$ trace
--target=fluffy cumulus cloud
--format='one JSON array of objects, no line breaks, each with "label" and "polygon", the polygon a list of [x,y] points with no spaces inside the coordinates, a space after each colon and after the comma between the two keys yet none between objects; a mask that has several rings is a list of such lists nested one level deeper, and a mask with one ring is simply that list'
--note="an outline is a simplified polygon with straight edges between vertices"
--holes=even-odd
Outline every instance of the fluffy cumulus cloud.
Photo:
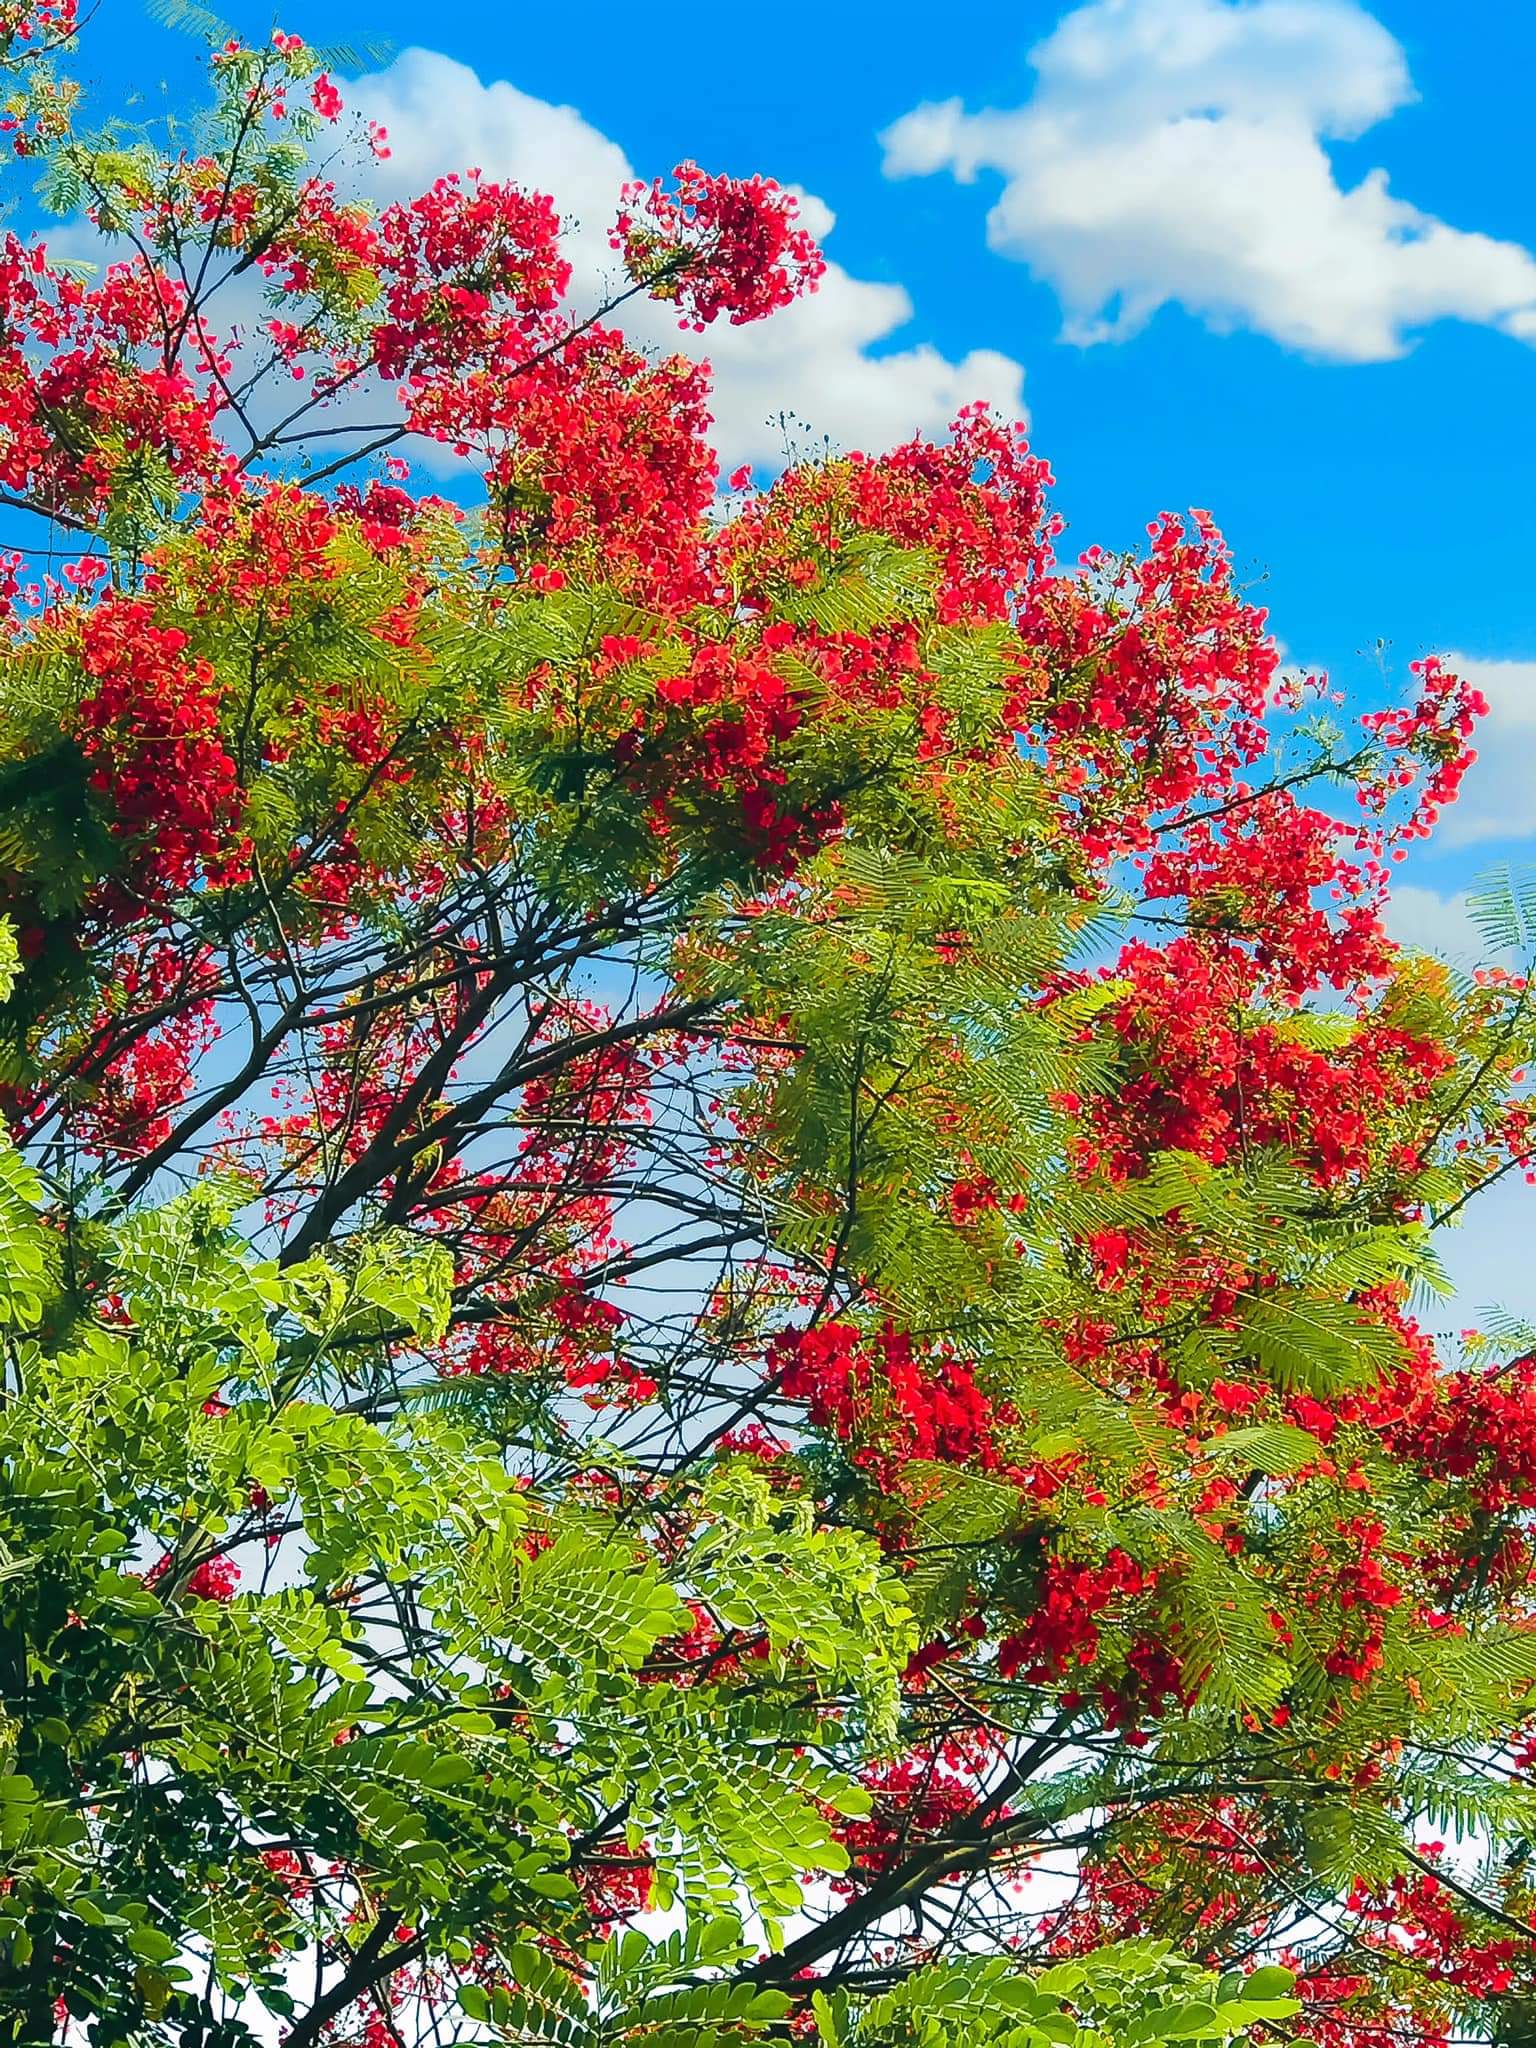
[{"label": "fluffy cumulus cloud", "polygon": [[1322,358],[1365,362],[1398,356],[1415,330],[1452,316],[1536,342],[1536,258],[1521,246],[1443,223],[1392,192],[1381,169],[1347,189],[1337,177],[1327,144],[1357,137],[1414,97],[1403,51],[1384,27],[1352,0],[1089,0],[1031,53],[1039,83],[1024,107],[967,112],[959,100],[918,106],[883,135],[889,176],[947,173],[966,183],[988,170],[1005,181],[986,224],[995,251],[1024,262],[1060,296],[1069,338],[1084,343],[1133,335],[1162,306],[1176,301],[1217,329],[1250,328]]},{"label": "fluffy cumulus cloud", "polygon": [[[1024,417],[1020,364],[994,351],[976,350],[954,363],[927,344],[892,344],[913,317],[913,305],[903,287],[856,279],[832,260],[817,294],[767,321],[737,329],[720,322],[702,337],[683,336],[668,309],[642,300],[625,307],[621,322],[632,336],[670,352],[681,348],[708,356],[715,373],[716,440],[727,467],[746,461],[777,467],[788,445],[804,448],[828,439],[839,449],[883,450],[919,431],[940,432],[964,404],[983,399],[1010,417]],[[413,48],[387,68],[352,83],[349,105],[389,130],[391,156],[371,173],[379,198],[406,197],[445,173],[478,167],[486,177],[514,181],[551,192],[570,223],[575,302],[590,304],[616,282],[615,259],[606,242],[619,186],[634,174],[623,150],[568,107],[554,106],[501,81],[484,84],[470,68],[438,53]],[[820,201],[808,195],[801,201],[806,222],[820,238],[830,234],[835,219]]]},{"label": "fluffy cumulus cloud", "polygon": [[1471,912],[1465,892],[1443,893],[1419,884],[1398,883],[1394,886],[1387,908],[1386,925],[1392,936],[1405,946],[1432,954],[1461,966],[1481,964],[1492,958],[1492,951]]}]

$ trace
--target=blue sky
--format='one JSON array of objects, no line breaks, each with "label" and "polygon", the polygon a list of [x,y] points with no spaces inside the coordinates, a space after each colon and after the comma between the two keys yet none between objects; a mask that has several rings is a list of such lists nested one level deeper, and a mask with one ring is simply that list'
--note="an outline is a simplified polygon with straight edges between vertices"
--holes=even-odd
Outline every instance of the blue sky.
[{"label": "blue sky", "polygon": [[[765,328],[728,336],[719,354],[725,454],[771,466],[782,435],[763,423],[782,404],[843,446],[888,443],[979,396],[1028,409],[1034,442],[1055,466],[1071,544],[1134,545],[1161,508],[1210,507],[1294,661],[1328,670],[1361,708],[1401,689],[1409,661],[1428,650],[1462,656],[1495,704],[1459,818],[1406,872],[1399,919],[1404,934],[1460,952],[1476,943],[1460,900],[1470,878],[1497,860],[1536,854],[1536,141],[1528,111],[1536,32],[1532,0],[1369,0],[1087,0],[1085,5],[781,0],[775,5],[408,8],[396,0],[287,0],[280,22],[314,41],[388,39],[398,54],[348,95],[392,131],[384,190],[403,191],[456,166],[541,182],[584,222],[594,276],[615,180],[693,156],[713,169],[768,172],[818,198],[835,273],[815,304]],[[148,23],[136,0],[103,0],[82,55],[103,109],[134,85],[149,103],[191,88],[197,47]],[[227,4],[237,27],[262,35],[271,18]]]}]

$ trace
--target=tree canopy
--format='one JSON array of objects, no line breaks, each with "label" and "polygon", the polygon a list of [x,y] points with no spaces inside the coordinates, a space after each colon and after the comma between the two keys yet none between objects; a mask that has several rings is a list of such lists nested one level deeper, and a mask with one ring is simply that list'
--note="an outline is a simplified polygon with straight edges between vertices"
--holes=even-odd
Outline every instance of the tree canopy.
[{"label": "tree canopy", "polygon": [[[1523,974],[1459,975],[1390,941],[1381,921],[1392,864],[1457,794],[1480,702],[1433,659],[1392,707],[1342,725],[1325,681],[1288,673],[1208,514],[1157,518],[1139,554],[1062,556],[1047,470],[1016,426],[973,409],[942,439],[717,479],[704,367],[624,338],[625,302],[661,298],[689,330],[773,316],[823,268],[787,193],[692,166],[617,195],[607,299],[575,304],[554,203],[473,173],[375,209],[329,54],[283,32],[256,48],[207,20],[211,105],[168,128],[86,130],[68,69],[73,2],[0,9],[12,159],[99,253],[86,267],[15,231],[0,246],[0,936],[0,2041],[413,2048],[421,2040],[685,2048],[793,2040],[860,2048],[1522,2038],[1536,1987],[1528,1849],[1536,1830],[1536,1339],[1520,1328],[1437,1335],[1440,1233],[1536,1154],[1524,1077],[1536,1033]],[[1526,945],[1536,905],[1510,884],[1484,905],[1500,944]]]}]

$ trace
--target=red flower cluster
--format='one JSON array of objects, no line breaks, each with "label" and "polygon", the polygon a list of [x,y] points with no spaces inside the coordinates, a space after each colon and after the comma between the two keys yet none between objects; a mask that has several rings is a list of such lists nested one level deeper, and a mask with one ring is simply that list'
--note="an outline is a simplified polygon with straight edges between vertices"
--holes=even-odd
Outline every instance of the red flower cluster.
[{"label": "red flower cluster", "polygon": [[[228,1556],[218,1556],[203,1561],[188,1575],[181,1590],[185,1597],[228,1603],[237,1593],[241,1575],[239,1568]],[[167,1551],[145,1575],[145,1584],[152,1588],[166,1581],[173,1567],[173,1555]]]},{"label": "red flower cluster", "polygon": [[[834,1817],[834,1831],[850,1856],[851,1870],[831,1877],[830,1889],[847,1897],[987,1806],[985,1783],[988,1763],[993,1760],[985,1740],[967,1738],[913,1751],[891,1762],[878,1764],[861,1773],[861,1783],[873,1800],[869,1814],[851,1819]],[[1007,1819],[1009,1808],[1000,1802],[991,1818]]]},{"label": "red flower cluster", "polygon": [[263,619],[276,623],[291,617],[308,587],[331,581],[336,573],[330,551],[342,524],[325,501],[291,484],[274,484],[239,492],[220,490],[207,494],[198,509],[194,546],[176,554],[174,572],[165,556],[158,557],[150,589],[162,589],[168,580],[192,596],[200,611],[218,613],[231,607],[258,608]]},{"label": "red flower cluster", "polygon": [[1466,772],[1477,757],[1469,742],[1479,718],[1486,715],[1489,704],[1480,692],[1445,667],[1438,657],[1428,657],[1411,665],[1421,687],[1410,705],[1364,715],[1360,723],[1390,755],[1402,757],[1361,791],[1363,804],[1382,809],[1395,789],[1410,787],[1417,777],[1409,762],[1416,760],[1428,771],[1411,818],[1397,835],[1404,838],[1427,837],[1441,809],[1455,800]]},{"label": "red flower cluster", "polygon": [[439,377],[457,381],[472,363],[498,374],[515,370],[541,341],[552,341],[559,330],[550,324],[569,283],[570,267],[560,252],[558,214],[551,198],[515,186],[449,176],[409,203],[391,205],[380,217],[369,255],[385,280],[383,321],[372,333],[378,374],[420,384]]},{"label": "red flower cluster", "polygon": [[188,636],[179,628],[159,626],[152,603],[109,596],[78,620],[81,667],[93,686],[78,708],[77,739],[90,767],[89,781],[108,813],[110,830],[129,848],[129,865],[116,883],[122,915],[136,914],[142,896],[179,891],[210,869],[228,879],[243,864],[244,848],[231,833],[241,805],[235,765],[224,746],[219,725],[220,692],[211,663],[184,659]]},{"label": "red flower cluster", "polygon": [[1536,1506],[1536,1360],[1525,1358],[1487,1372],[1458,1372],[1436,1381],[1417,1415],[1410,1413],[1391,1434],[1395,1449],[1414,1458],[1428,1474],[1473,1482],[1473,1496],[1485,1513],[1500,1514]]},{"label": "red flower cluster", "polygon": [[628,273],[656,296],[679,304],[683,325],[700,332],[723,312],[734,325],[761,319],[814,289],[827,267],[810,233],[795,225],[798,203],[773,180],[759,176],[743,179],[707,173],[690,161],[676,166],[670,187],[662,180],[625,186],[610,243],[622,253]]},{"label": "red flower cluster", "polygon": [[[165,353],[165,337],[188,324],[185,288],[144,264],[112,264],[91,288],[49,265],[44,249],[6,234],[0,249],[0,486],[77,519],[99,515],[117,484],[146,464],[160,466],[174,487],[196,489],[212,483],[228,461],[214,430],[219,401],[215,385]],[[192,367],[205,373],[214,365],[214,353],[192,322]]]},{"label": "red flower cluster", "polygon": [[75,34],[78,27],[78,0],[4,0],[0,7],[0,47],[8,61],[15,62],[18,45],[22,51],[59,42]]},{"label": "red flower cluster", "polygon": [[1004,1639],[998,1648],[998,1673],[1007,1680],[1020,1675],[1030,1683],[1058,1679],[1073,1667],[1093,1664],[1099,1649],[1098,1620],[1113,1603],[1136,1599],[1154,1588],[1156,1579],[1121,1549],[1111,1548],[1100,1565],[1056,1555],[1049,1557],[1042,1572],[1036,1603],[1025,1627]]},{"label": "red flower cluster", "polygon": [[582,1862],[577,1873],[584,1907],[596,1939],[605,1939],[617,1924],[627,1924],[650,1907],[654,1877],[653,1861],[646,1847],[633,1852],[616,1851]]},{"label": "red flower cluster", "polygon": [[[790,468],[763,497],[745,506],[720,536],[717,551],[722,577],[756,608],[770,609],[784,582],[803,587],[833,566],[851,536],[870,533],[933,554],[939,567],[935,601],[944,623],[1000,621],[1010,618],[1049,573],[1058,521],[1046,515],[1045,493],[1053,479],[1048,464],[1032,454],[1022,428],[1002,422],[980,405],[965,409],[942,444],[916,439],[878,459],[855,455],[826,468]],[[1009,742],[1037,685],[1027,672],[1018,682],[1017,716],[997,738]]]},{"label": "red flower cluster", "polygon": [[1359,1625],[1323,1655],[1324,1668],[1333,1675],[1363,1685],[1381,1666],[1385,1623],[1382,1616],[1403,1599],[1403,1588],[1385,1574],[1381,1553],[1385,1532],[1381,1522],[1357,1516],[1339,1524],[1337,1532],[1351,1549],[1352,1559],[1334,1571],[1330,1581],[1326,1574],[1325,1553],[1319,1550],[1318,1563],[1325,1576],[1302,1594],[1304,1604],[1313,1611],[1324,1605],[1346,1614],[1359,1609]]},{"label": "red flower cluster", "polygon": [[[154,1150],[169,1137],[174,1116],[191,1094],[200,1060],[217,1042],[219,1034],[214,1000],[188,993],[176,968],[160,956],[146,980],[176,997],[175,1006],[159,1027],[135,1038],[120,1052],[112,1054],[113,1019],[103,1019],[99,1040],[109,1053],[76,1127],[83,1145],[100,1155],[141,1156]],[[130,1002],[137,996],[138,971],[125,967],[120,987]]]},{"label": "red flower cluster", "polygon": [[1280,1147],[1325,1186],[1368,1167],[1383,1119],[1420,1101],[1451,1060],[1446,1048],[1401,1030],[1364,1023],[1336,1050],[1327,1052],[1299,1043],[1280,1026],[1251,1016],[1260,968],[1241,946],[1183,937],[1160,949],[1136,941],[1125,947],[1108,977],[1127,984],[1127,993],[1108,1015],[1127,1067],[1122,1086],[1091,1105],[1083,1163],[1103,1163],[1114,1175],[1138,1175],[1159,1150],[1177,1146],[1219,1165],[1247,1145]]},{"label": "red flower cluster", "polygon": [[1134,1836],[1117,1844],[1111,1860],[1088,1859],[1083,1866],[1075,1904],[1045,1921],[1054,1954],[1078,1955],[1107,1941],[1131,1939],[1174,1923],[1195,1937],[1237,1933],[1262,1923],[1262,1910],[1249,1902],[1250,1887],[1272,1874],[1273,1862],[1262,1812],[1225,1796],[1208,1801],[1167,1798],[1151,1804]]},{"label": "red flower cluster", "polygon": [[[1155,853],[1143,866],[1143,891],[1147,900],[1184,899],[1192,923],[1210,925],[1241,945],[1274,988],[1298,996],[1325,982],[1343,989],[1380,976],[1388,966],[1391,953],[1377,913],[1386,878],[1378,867],[1364,868],[1339,857],[1345,829],[1318,811],[1299,806],[1287,791],[1259,793],[1221,823],[1199,819],[1184,828],[1178,844]],[[1328,897],[1349,902],[1342,914],[1327,907]]]},{"label": "red flower cluster", "polygon": [[[1411,1956],[1431,1982],[1453,1986],[1481,1998],[1494,1998],[1511,1987],[1515,1974],[1511,1964],[1536,1942],[1536,1928],[1526,1944],[1505,1934],[1490,1940],[1476,1938],[1465,1914],[1454,1906],[1447,1886],[1429,1870],[1374,1885],[1358,1880],[1350,1893],[1349,1907],[1363,1922],[1363,1939]],[[1440,1843],[1422,1845],[1426,1860],[1437,1860],[1444,1852]]]},{"label": "red flower cluster", "polygon": [[806,1330],[781,1332],[770,1345],[769,1364],[784,1394],[807,1402],[811,1421],[854,1446],[852,1461],[888,1481],[912,1458],[993,1467],[997,1457],[991,1441],[992,1406],[976,1384],[972,1369],[952,1356],[916,1357],[910,1338],[889,1323],[868,1340],[852,1324],[828,1323]]},{"label": "red flower cluster", "polygon": [[1278,659],[1265,614],[1245,602],[1233,589],[1231,557],[1207,514],[1194,514],[1195,538],[1190,538],[1182,521],[1167,514],[1149,528],[1150,548],[1142,558],[1114,562],[1097,549],[1087,552],[1077,576],[1057,576],[1042,584],[1026,622],[1031,640],[1037,638],[1062,671],[1041,711],[1046,729],[1045,748],[1086,850],[1098,860],[1151,845],[1159,815],[1196,799],[1229,801],[1240,794],[1239,773],[1263,753],[1267,738],[1262,719],[1274,686]]}]

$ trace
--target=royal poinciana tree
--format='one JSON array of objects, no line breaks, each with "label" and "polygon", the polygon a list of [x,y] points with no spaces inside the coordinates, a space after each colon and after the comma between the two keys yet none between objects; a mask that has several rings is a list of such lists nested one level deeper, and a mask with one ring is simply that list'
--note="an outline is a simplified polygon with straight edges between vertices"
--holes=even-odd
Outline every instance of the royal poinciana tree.
[{"label": "royal poinciana tree", "polygon": [[973,411],[943,441],[789,467],[766,492],[715,474],[704,369],[633,348],[614,324],[638,294],[672,301],[685,328],[760,319],[815,285],[821,259],[775,186],[696,170],[618,196],[609,302],[573,305],[552,201],[469,174],[379,213],[347,196],[353,139],[325,61],[292,36],[212,48],[213,110],[175,136],[75,132],[68,3],[29,14],[2,11],[13,154],[101,258],[90,272],[13,233],[0,252],[0,489],[11,525],[0,693],[0,1077],[11,1140],[0,1156],[0,2041],[594,2044],[1223,2041],[1245,2030],[1339,2048],[1517,2032],[1536,1978],[1527,1842],[1536,1834],[1536,1372],[1519,1333],[1434,1341],[1437,1233],[1532,1152],[1521,1078],[1536,1030],[1523,977],[1459,978],[1383,936],[1389,865],[1457,792],[1479,703],[1429,660],[1398,707],[1335,730],[1322,685],[1288,679],[1207,515],[1157,520],[1140,557],[1059,559],[1046,470],[1013,427]]}]

